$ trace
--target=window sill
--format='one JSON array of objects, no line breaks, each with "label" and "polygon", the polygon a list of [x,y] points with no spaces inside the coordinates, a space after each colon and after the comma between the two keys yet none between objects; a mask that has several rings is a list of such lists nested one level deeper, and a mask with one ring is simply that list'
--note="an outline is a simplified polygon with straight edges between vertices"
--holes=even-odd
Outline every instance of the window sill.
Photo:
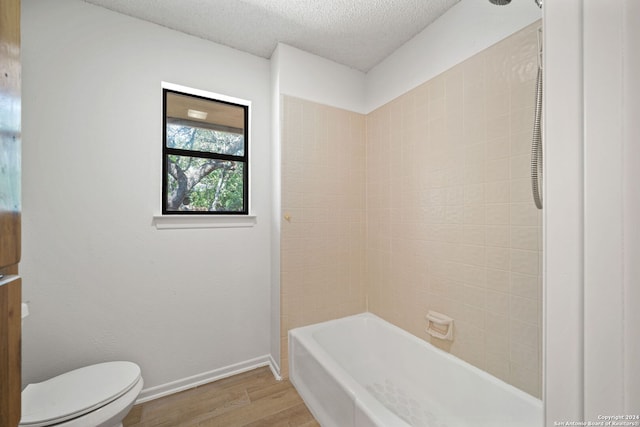
[{"label": "window sill", "polygon": [[153,225],[158,229],[192,229],[215,228],[241,228],[252,227],[256,225],[257,219],[255,215],[195,215],[191,216],[185,215],[153,215]]}]

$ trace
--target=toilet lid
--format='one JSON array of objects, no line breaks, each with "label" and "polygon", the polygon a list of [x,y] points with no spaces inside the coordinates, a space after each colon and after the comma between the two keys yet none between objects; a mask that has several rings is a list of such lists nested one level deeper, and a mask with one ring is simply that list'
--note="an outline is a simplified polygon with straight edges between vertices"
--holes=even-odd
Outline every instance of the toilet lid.
[{"label": "toilet lid", "polygon": [[141,373],[139,366],[131,362],[120,361],[97,364],[85,367],[68,372],[43,382],[29,385],[22,391],[22,416],[20,424],[34,426],[62,422],[85,414],[101,407],[116,399],[128,391],[138,382]]}]

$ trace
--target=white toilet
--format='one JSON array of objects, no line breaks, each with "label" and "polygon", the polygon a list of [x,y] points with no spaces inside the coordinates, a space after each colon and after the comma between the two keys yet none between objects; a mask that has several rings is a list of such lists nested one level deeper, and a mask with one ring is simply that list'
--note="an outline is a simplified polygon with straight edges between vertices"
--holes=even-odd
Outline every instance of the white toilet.
[{"label": "white toilet", "polygon": [[22,391],[22,416],[19,427],[42,427],[46,426],[65,427],[122,427],[122,421],[131,409],[143,386],[143,381],[139,366],[132,362],[119,361],[98,364],[85,367],[68,372],[40,383],[30,384]]}]

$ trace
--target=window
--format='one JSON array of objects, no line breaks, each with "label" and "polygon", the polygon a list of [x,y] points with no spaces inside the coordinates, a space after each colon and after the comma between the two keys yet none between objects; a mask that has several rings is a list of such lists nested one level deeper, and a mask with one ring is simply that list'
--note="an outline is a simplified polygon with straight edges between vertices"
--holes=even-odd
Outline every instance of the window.
[{"label": "window", "polygon": [[163,134],[163,189],[162,214],[233,214],[248,215],[249,174],[248,143],[248,127],[249,105],[232,102],[227,99],[217,99],[186,93],[171,89],[163,88],[163,109],[164,113]]}]

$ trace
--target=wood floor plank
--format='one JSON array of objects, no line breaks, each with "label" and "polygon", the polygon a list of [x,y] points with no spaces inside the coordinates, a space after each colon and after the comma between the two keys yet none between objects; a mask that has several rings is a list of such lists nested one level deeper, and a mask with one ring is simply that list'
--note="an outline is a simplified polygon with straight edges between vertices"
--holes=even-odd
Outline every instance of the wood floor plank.
[{"label": "wood floor plank", "polygon": [[126,422],[124,425],[134,425],[139,425],[141,421],[142,417],[142,413],[143,405],[134,405],[134,406],[126,417]]},{"label": "wood floor plank", "polygon": [[[284,391],[294,389],[289,381],[285,380],[286,381],[277,381],[272,384],[264,385],[259,387],[249,386],[246,388],[249,399],[253,402],[257,401],[261,399],[273,397]],[[299,398],[301,403],[303,401]]]},{"label": "wood floor plank", "polygon": [[148,424],[154,420],[161,420],[169,418],[180,421],[183,424],[191,421],[195,424],[203,420],[210,419],[225,413],[250,404],[251,403],[246,390],[221,390],[215,395],[210,396],[206,399],[199,398],[185,401],[180,401],[178,406],[175,401],[174,403],[165,407],[156,408],[152,411],[147,411],[143,410],[143,418]]},{"label": "wood floor plank", "polygon": [[218,426],[241,427],[246,425],[271,416],[282,410],[287,409],[298,404],[300,398],[295,389],[291,387],[251,402],[251,404],[226,413],[206,421],[199,424],[198,427],[211,427]]},{"label": "wood floor plank", "polygon": [[319,426],[292,385],[288,380],[277,381],[267,366],[230,377],[185,391],[134,406],[123,422],[124,427],[254,427],[263,426],[286,427],[315,427]]},{"label": "wood floor plank", "polygon": [[319,426],[303,402],[292,407],[279,412],[251,423],[247,424],[242,427],[277,427],[282,426],[282,427]]}]

